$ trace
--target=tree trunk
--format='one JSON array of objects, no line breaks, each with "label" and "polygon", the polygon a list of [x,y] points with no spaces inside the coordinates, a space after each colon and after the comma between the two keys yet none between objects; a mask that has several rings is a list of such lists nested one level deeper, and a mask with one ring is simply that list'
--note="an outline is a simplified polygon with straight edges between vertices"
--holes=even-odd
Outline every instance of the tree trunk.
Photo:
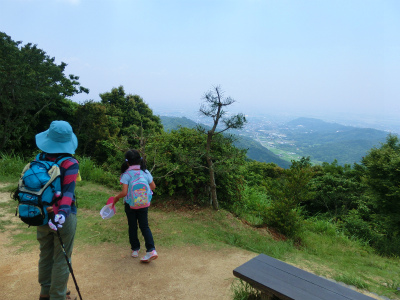
[{"label": "tree trunk", "polygon": [[213,166],[213,162],[210,154],[212,138],[215,128],[214,128],[208,132],[207,142],[206,149],[206,158],[209,170],[210,181],[209,186],[210,184],[210,189],[213,208],[216,210],[220,209],[219,208],[219,204],[218,204],[216,188],[215,177],[214,167]]},{"label": "tree trunk", "polygon": [[210,193],[211,191],[212,204],[214,209],[217,210],[219,209],[219,204],[218,204],[216,188],[215,177],[212,159],[208,156],[207,157],[207,163],[209,168],[210,182]]}]

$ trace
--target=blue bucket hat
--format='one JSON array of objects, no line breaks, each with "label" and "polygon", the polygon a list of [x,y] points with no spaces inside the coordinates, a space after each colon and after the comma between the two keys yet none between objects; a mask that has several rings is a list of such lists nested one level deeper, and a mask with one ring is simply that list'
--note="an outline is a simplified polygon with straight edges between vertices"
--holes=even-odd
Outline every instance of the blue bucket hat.
[{"label": "blue bucket hat", "polygon": [[71,125],[65,121],[53,121],[50,125],[49,129],[36,135],[36,144],[39,149],[47,153],[63,153],[74,154],[76,149],[78,145],[78,141],[76,136],[73,132]]}]

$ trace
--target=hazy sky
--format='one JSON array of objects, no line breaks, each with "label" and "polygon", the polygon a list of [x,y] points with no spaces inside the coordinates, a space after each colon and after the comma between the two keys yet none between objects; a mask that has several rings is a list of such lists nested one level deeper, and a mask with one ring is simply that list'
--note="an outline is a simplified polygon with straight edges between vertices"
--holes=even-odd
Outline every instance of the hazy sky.
[{"label": "hazy sky", "polygon": [[264,112],[271,114],[285,110],[299,113],[314,112],[322,114],[342,112],[375,115],[379,118],[383,115],[400,116],[400,1],[395,0],[166,0],[0,0],[0,29],[16,41],[36,44],[50,56],[69,64],[65,73],[80,76],[81,84],[90,89],[90,93],[73,97],[78,102],[90,99],[98,101],[100,94],[122,85],[127,93],[139,95],[156,111],[163,107],[198,111],[203,94],[216,85],[220,85],[226,94],[238,101],[232,109],[245,113]]}]

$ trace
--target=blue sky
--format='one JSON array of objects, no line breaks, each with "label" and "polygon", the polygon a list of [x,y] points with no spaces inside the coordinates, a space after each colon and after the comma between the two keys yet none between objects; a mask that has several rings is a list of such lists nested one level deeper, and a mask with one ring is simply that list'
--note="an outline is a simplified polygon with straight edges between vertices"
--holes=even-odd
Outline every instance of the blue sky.
[{"label": "blue sky", "polygon": [[374,116],[378,119],[387,116],[400,117],[400,1],[378,0],[160,0],[0,0],[0,30],[11,36],[12,40],[35,43],[50,56],[69,64],[65,73],[80,76],[81,84],[90,89],[90,94],[77,95],[72,99],[79,102],[90,99],[98,101],[100,94],[122,85],[127,93],[138,94],[157,112],[162,108],[181,109],[197,112],[203,94],[216,85],[220,85],[226,94],[237,101],[232,109],[246,114],[291,112],[300,115],[353,114]]}]

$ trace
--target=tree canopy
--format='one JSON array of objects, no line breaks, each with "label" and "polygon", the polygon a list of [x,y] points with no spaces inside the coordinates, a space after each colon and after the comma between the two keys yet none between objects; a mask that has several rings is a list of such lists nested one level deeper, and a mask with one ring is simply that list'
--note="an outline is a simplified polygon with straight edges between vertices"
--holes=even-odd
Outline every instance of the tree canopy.
[{"label": "tree canopy", "polygon": [[55,59],[49,56],[35,45],[30,43],[23,45],[19,42],[14,41],[5,32],[0,32],[0,151],[4,149],[13,149],[22,150],[31,148],[32,140],[32,135],[48,127],[41,128],[40,117],[43,117],[44,111],[62,107],[66,105],[65,98],[88,90],[80,85],[78,81],[79,77],[72,75],[66,76],[64,72],[67,65],[63,62],[56,64]]}]

